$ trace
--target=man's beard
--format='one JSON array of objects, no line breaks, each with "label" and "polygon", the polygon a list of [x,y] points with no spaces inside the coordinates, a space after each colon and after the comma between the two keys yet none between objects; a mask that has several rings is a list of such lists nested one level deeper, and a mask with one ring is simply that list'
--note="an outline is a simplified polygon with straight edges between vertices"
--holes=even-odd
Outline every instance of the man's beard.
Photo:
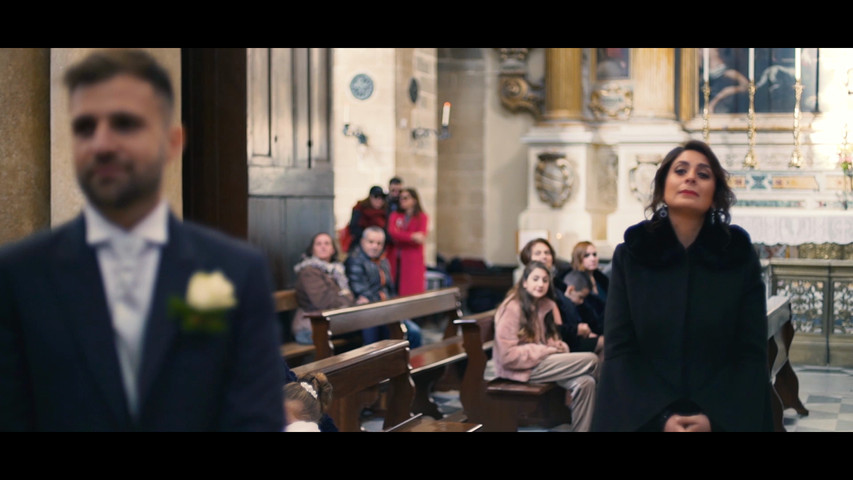
[{"label": "man's beard", "polygon": [[[128,175],[126,183],[117,189],[113,186],[99,186],[95,184],[94,170],[98,165],[97,161],[92,167],[78,174],[78,184],[88,200],[96,207],[111,210],[127,208],[137,202],[155,196],[159,190],[162,178],[162,166],[150,165],[147,170],[141,171],[134,169]],[[119,167],[126,169],[126,163],[119,160],[106,160],[118,163]]]}]

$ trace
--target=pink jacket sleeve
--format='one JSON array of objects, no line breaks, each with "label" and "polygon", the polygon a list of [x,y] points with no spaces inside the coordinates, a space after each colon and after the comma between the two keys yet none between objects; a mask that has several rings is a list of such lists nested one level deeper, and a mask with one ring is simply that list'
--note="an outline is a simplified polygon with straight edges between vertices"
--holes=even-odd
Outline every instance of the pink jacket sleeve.
[{"label": "pink jacket sleeve", "polygon": [[534,368],[548,355],[555,353],[556,349],[539,343],[521,343],[518,336],[521,314],[521,309],[518,301],[511,301],[497,311],[496,320],[495,342],[498,344],[495,350],[499,357],[495,360],[507,369],[518,370],[526,370]]}]

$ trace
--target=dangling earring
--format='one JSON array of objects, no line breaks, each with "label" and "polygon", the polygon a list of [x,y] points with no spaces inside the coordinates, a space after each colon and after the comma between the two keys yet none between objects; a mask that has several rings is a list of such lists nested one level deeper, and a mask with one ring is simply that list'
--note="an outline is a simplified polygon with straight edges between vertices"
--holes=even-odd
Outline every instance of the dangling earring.
[{"label": "dangling earring", "polygon": [[728,214],[724,209],[720,208],[715,210],[715,216],[717,217],[717,221],[721,224],[727,224],[730,222],[730,218]]},{"label": "dangling earring", "polygon": [[708,210],[709,222],[711,225],[715,225],[717,220],[717,210],[713,208],[712,208]]},{"label": "dangling earring", "polygon": [[657,210],[657,215],[661,218],[666,218],[668,215],[668,205],[664,203],[663,203],[661,207]]}]

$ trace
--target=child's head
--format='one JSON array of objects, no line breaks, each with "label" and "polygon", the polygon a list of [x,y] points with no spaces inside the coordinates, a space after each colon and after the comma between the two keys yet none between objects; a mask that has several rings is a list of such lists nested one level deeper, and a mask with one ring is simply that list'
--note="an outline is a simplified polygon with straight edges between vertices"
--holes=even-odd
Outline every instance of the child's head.
[{"label": "child's head", "polygon": [[591,291],[591,283],[587,274],[587,273],[576,270],[572,270],[564,276],[563,280],[566,285],[565,296],[576,305],[582,304]]},{"label": "child's head", "polygon": [[319,422],[331,401],[332,387],[325,375],[321,372],[305,374],[296,381],[288,383],[284,386],[284,406],[286,421],[288,425],[296,421]]}]

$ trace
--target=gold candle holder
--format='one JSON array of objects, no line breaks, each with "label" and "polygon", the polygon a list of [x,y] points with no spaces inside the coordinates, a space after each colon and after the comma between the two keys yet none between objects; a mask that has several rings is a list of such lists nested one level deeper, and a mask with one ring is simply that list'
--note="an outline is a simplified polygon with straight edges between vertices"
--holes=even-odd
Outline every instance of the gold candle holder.
[{"label": "gold candle holder", "polygon": [[748,89],[749,95],[748,124],[749,123],[747,132],[749,141],[749,150],[743,161],[743,167],[747,169],[753,169],[757,167],[758,162],[754,151],[755,137],[756,133],[755,120],[754,99],[755,93],[755,85],[754,80],[750,80]]},{"label": "gold candle holder", "polygon": [[709,107],[710,93],[710,87],[708,82],[706,80],[703,87],[704,100],[703,117],[703,135],[705,143],[710,145],[709,137],[710,137],[709,117],[710,111]]},{"label": "gold candle holder", "polygon": [[800,107],[801,98],[803,87],[801,80],[797,79],[794,87],[795,89],[795,95],[794,118],[793,132],[795,147],[794,151],[789,162],[789,168],[800,168],[802,165],[802,155],[800,151],[800,118],[801,114]]}]

